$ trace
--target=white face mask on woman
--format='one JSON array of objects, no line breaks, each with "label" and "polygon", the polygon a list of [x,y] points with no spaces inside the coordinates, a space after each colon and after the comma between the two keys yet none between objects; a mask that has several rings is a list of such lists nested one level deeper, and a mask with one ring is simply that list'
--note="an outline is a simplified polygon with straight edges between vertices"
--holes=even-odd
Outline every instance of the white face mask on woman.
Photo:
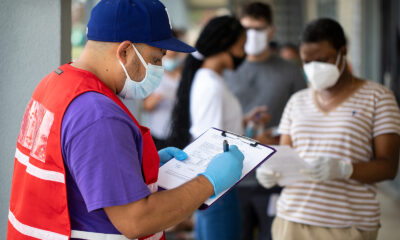
[{"label": "white face mask on woman", "polygon": [[[306,74],[308,80],[311,84],[314,89],[319,91],[327,89],[335,85],[343,71],[345,66],[345,58],[339,53],[337,57],[336,64],[313,61],[304,65],[303,69]],[[343,65],[341,70],[339,72],[338,65],[339,61],[342,57],[342,61]]]},{"label": "white face mask on woman", "polygon": [[140,60],[144,66],[146,70],[146,74],[143,80],[139,82],[137,82],[131,79],[125,67],[120,60],[120,63],[126,75],[126,78],[124,86],[120,93],[118,95],[125,99],[142,99],[146,97],[156,89],[159,85],[163,77],[164,69],[162,66],[153,65],[149,63],[147,65],[142,56],[133,44],[132,45]]},{"label": "white face mask on woman", "polygon": [[247,55],[257,55],[263,52],[268,46],[268,35],[267,30],[248,29],[246,33],[247,37],[247,39],[245,45],[245,51]]}]

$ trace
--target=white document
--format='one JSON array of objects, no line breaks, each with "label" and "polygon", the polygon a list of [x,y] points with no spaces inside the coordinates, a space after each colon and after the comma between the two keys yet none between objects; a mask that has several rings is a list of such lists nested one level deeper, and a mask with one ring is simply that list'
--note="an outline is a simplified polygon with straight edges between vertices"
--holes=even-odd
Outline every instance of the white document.
[{"label": "white document", "polygon": [[[174,158],[162,166],[159,171],[158,186],[164,189],[170,189],[175,188],[188,181],[194,178],[199,174],[204,172],[210,161],[215,155],[223,152],[223,141],[227,140],[230,145],[236,145],[243,154],[245,158],[244,159],[241,180],[248,174],[263,162],[269,158],[275,151],[273,148],[256,143],[255,141],[232,133],[213,128],[210,128],[198,138],[183,150],[188,154],[188,158],[183,161],[179,161]],[[207,200],[201,208],[206,208],[223,195],[226,191],[217,196]]]},{"label": "white document", "polygon": [[280,177],[278,183],[280,186],[284,186],[288,185],[304,180],[309,180],[307,177],[300,173],[300,170],[308,167],[307,163],[301,158],[294,149],[289,146],[283,146],[275,145],[270,147],[275,148],[277,152],[267,161],[260,166],[260,168],[268,168],[276,172],[280,173]]}]

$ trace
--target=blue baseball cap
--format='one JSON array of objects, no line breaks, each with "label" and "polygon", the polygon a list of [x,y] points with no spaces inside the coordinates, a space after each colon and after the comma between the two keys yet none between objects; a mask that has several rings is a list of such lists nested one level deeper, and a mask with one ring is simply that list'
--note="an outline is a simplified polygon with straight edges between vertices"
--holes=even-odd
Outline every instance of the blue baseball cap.
[{"label": "blue baseball cap", "polygon": [[158,0],[102,0],[92,9],[87,28],[87,39],[90,40],[108,42],[121,42],[128,40],[134,43],[144,43],[158,48],[180,52],[193,52],[197,50],[172,36],[172,26],[168,14],[167,8]]}]

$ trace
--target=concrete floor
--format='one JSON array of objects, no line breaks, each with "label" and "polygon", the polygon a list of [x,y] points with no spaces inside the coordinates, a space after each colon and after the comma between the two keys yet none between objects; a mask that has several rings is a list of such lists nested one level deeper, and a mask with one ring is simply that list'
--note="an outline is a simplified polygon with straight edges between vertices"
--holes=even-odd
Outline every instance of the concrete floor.
[{"label": "concrete floor", "polygon": [[387,194],[379,190],[377,198],[380,203],[381,207],[381,227],[378,233],[378,240],[400,240],[400,199],[395,199]]}]

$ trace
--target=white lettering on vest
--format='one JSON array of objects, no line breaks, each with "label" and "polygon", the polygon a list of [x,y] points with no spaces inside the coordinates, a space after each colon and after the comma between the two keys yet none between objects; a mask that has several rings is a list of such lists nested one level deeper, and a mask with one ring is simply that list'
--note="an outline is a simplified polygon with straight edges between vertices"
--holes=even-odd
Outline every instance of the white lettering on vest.
[{"label": "white lettering on vest", "polygon": [[18,142],[27,149],[31,150],[30,155],[36,159],[45,162],[46,152],[47,143],[51,128],[54,121],[54,114],[46,109],[43,105],[36,101],[32,99],[31,100],[28,105],[23,118],[20,132],[18,138]]}]

